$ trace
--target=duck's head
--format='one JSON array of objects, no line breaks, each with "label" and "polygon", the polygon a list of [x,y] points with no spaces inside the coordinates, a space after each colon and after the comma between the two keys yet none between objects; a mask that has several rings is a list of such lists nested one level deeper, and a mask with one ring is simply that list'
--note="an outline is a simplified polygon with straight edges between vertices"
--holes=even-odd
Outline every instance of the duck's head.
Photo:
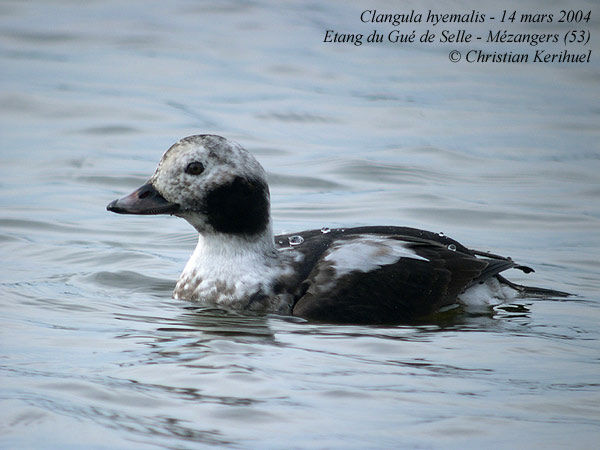
[{"label": "duck's head", "polygon": [[211,135],[195,135],[182,139],[167,150],[160,161],[154,174],[148,182],[132,193],[109,204],[107,210],[122,214],[142,214],[146,215],[169,214],[184,218],[189,222],[201,233],[222,233],[252,236],[270,231],[269,193],[265,171],[255,158],[240,146],[219,136]]}]

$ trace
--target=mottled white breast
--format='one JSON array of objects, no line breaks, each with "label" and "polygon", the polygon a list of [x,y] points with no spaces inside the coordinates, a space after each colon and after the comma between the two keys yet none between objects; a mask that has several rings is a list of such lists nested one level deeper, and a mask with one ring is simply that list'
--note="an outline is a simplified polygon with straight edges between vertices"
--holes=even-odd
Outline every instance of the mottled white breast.
[{"label": "mottled white breast", "polygon": [[289,313],[292,299],[285,295],[277,295],[274,291],[274,287],[279,280],[292,274],[292,268],[279,253],[265,248],[258,242],[249,242],[241,238],[230,237],[223,239],[219,236],[207,236],[200,235],[198,243],[192,255],[188,261],[176,285],[173,295],[176,299],[198,300],[203,303],[227,308],[256,310]]}]

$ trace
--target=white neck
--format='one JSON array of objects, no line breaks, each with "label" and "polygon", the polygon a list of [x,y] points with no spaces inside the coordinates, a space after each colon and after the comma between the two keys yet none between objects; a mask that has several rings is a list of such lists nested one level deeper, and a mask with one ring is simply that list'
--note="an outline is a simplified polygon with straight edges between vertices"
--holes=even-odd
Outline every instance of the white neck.
[{"label": "white neck", "polygon": [[276,251],[270,224],[263,234],[253,239],[243,236],[227,235],[220,233],[204,233],[199,235],[198,244],[179,278],[174,294],[176,298],[199,300],[205,303],[229,307],[244,307],[244,302],[254,294],[260,291],[265,292],[270,290],[273,280],[277,279],[285,269],[280,260],[280,254]]},{"label": "white neck", "polygon": [[220,268],[218,263],[222,263],[221,268],[228,265],[236,267],[241,262],[251,263],[255,259],[262,261],[276,257],[277,253],[275,249],[274,240],[270,223],[264,233],[250,238],[244,235],[228,235],[221,233],[205,233],[199,234],[198,243],[190,260],[196,260],[197,266],[205,264],[209,265],[213,269],[219,270]]}]

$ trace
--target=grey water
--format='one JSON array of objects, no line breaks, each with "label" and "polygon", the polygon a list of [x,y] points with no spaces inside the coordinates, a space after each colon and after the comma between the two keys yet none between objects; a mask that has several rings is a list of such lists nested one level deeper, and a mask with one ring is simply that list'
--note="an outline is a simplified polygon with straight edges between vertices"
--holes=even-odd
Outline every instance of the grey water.
[{"label": "grey water", "polygon": [[[325,30],[369,33],[376,25],[359,22],[363,9],[472,11],[468,2],[368,2],[175,1],[171,2],[33,0],[0,2],[0,448],[476,448],[594,448],[600,437],[600,54],[594,53],[589,64],[474,64],[449,62],[450,44],[324,44]],[[269,174],[275,232],[363,225],[402,225],[443,232],[470,247],[509,256],[536,269],[535,274],[506,273],[513,281],[576,293],[564,300],[524,298],[476,313],[459,313],[437,324],[386,327],[313,324],[278,316],[247,316],[171,299],[171,290],[197,240],[190,226],[177,218],[117,216],[106,212],[105,204],[139,186],[151,175],[162,152],[182,136],[212,132],[240,142],[258,158]],[[592,11],[590,49],[600,53],[597,3],[580,0],[569,4]],[[500,8],[558,9],[561,3],[529,1]],[[497,2],[477,2],[478,11],[499,14]],[[543,23],[514,29],[545,31]],[[551,23],[552,30],[566,31],[565,26]]]}]

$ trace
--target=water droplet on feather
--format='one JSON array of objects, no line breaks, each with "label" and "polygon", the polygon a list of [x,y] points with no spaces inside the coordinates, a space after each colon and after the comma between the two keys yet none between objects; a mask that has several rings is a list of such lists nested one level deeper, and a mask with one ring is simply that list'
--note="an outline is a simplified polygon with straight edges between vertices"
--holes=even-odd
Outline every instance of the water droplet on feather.
[{"label": "water droplet on feather", "polygon": [[296,235],[288,237],[289,244],[293,246],[299,245],[303,243],[304,241],[304,239],[299,235]]}]

